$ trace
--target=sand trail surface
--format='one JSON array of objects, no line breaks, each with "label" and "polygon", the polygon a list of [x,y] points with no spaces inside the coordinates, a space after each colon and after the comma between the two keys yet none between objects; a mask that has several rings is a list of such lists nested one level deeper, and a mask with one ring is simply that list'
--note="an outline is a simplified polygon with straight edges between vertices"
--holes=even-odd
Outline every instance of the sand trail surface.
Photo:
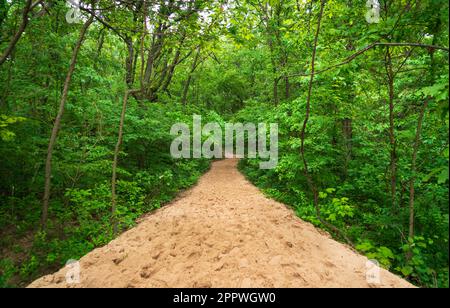
[{"label": "sand trail surface", "polygon": [[54,274],[43,277],[33,282],[29,287],[412,287],[408,282],[385,270],[380,270],[380,284],[369,283],[366,278],[368,260],[342,244],[333,240],[324,232],[301,220],[287,206],[267,198],[237,171],[237,159],[229,159],[214,162],[210,171],[203,176],[195,187],[184,193],[175,201],[143,218],[136,227],[124,233],[107,245],[92,251],[80,260],[80,284],[67,283],[66,277],[67,267]]}]

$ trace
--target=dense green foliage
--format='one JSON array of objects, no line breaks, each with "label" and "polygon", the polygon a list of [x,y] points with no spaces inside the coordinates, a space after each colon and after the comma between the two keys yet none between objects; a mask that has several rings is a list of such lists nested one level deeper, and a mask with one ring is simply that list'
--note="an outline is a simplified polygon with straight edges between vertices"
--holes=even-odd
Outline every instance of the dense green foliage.
[{"label": "dense green foliage", "polygon": [[[30,136],[29,132],[42,130],[42,124],[31,119],[14,126],[15,140],[0,143],[0,152],[9,159],[2,161],[1,169],[2,175],[1,189],[5,194],[0,197],[1,204],[0,211],[1,246],[7,253],[1,264],[3,273],[1,282],[3,286],[7,285],[8,276],[19,274],[13,281],[27,281],[38,276],[44,270],[56,269],[70,259],[79,258],[94,248],[105,244],[113,238],[110,221],[111,195],[111,158],[117,124],[117,102],[104,100],[90,116],[76,106],[66,114],[74,120],[66,122],[70,129],[60,136],[55,162],[54,195],[50,204],[50,223],[46,232],[33,232],[40,223],[42,179],[37,173],[43,166],[35,162],[44,155],[45,136]],[[129,107],[124,140],[124,147],[120,161],[118,188],[118,213],[121,231],[133,226],[137,218],[171,200],[180,189],[184,189],[193,184],[209,165],[208,160],[173,160],[168,149],[172,140],[169,124],[175,121],[189,122],[191,112],[202,114],[202,110],[184,110],[176,105],[168,106],[155,103],[142,111],[134,101]],[[21,264],[13,268],[11,261],[18,258]],[[17,238],[25,240],[26,246],[22,246]],[[93,96],[91,102],[98,100]]]},{"label": "dense green foliage", "polygon": [[[314,83],[311,115],[306,138],[306,155],[313,178],[319,189],[319,204],[325,220],[342,230],[355,244],[357,249],[380,262],[383,266],[407,278],[417,285],[448,287],[448,58],[448,54],[433,53],[426,49],[410,51],[402,48],[392,50],[392,64],[398,72],[394,80],[394,119],[393,128],[396,140],[396,189],[394,206],[392,201],[391,186],[389,123],[389,86],[386,74],[386,50],[379,48],[369,51],[347,65],[318,74]],[[301,140],[299,132],[305,116],[306,89],[309,81],[305,76],[293,80],[301,93],[284,99],[275,109],[264,95],[250,101],[235,116],[235,121],[278,123],[280,128],[280,162],[275,170],[260,170],[257,160],[241,160],[240,169],[268,195],[294,207],[298,216],[320,226],[325,227],[318,221],[299,152]],[[364,24],[363,17],[357,17],[342,4],[329,4],[319,38],[318,53],[318,70],[326,68],[367,45],[371,41],[377,41],[388,31],[393,33],[391,41],[414,41],[411,37],[424,35],[422,42],[448,44],[447,26],[433,29],[433,24],[444,23],[449,7],[438,1],[421,3],[420,9],[407,11],[396,25],[398,13],[386,14],[379,24],[373,25]],[[411,239],[408,235],[409,213],[409,185],[412,177],[411,162],[419,114],[426,99],[430,103],[425,111],[417,159],[419,167],[415,175],[415,234]],[[284,44],[292,44],[290,31],[284,34]],[[343,43],[358,47],[342,51]],[[426,20],[434,10],[443,13]],[[295,29],[297,23],[289,20],[289,24]],[[434,35],[423,34],[434,29]],[[344,21],[350,26],[338,26]],[[412,25],[411,19],[419,20]],[[393,2],[390,7],[396,10]],[[412,256],[408,253],[412,248]]]},{"label": "dense green foliage", "polygon": [[[409,1],[380,0],[380,22],[370,24],[366,19],[367,1],[257,0],[193,0],[83,1],[79,23],[66,22],[67,5],[65,1],[41,0],[29,9],[27,27],[9,53],[5,53],[19,30],[28,1],[0,1],[0,55],[0,68],[0,287],[23,285],[40,275],[57,269],[69,259],[76,259],[94,248],[105,244],[115,236],[111,221],[116,221],[120,232],[131,227],[139,216],[159,207],[173,198],[177,192],[192,185],[210,164],[206,159],[176,160],[170,156],[171,126],[178,122],[192,123],[192,114],[202,114],[203,122],[222,121],[279,123],[279,163],[274,170],[259,170],[257,158],[240,161],[240,169],[268,195],[292,206],[300,217],[328,230],[338,239],[343,240],[342,235],[331,230],[318,219],[311,187],[308,183],[301,155],[301,130],[306,115],[314,42],[317,37],[316,72],[312,81],[311,109],[304,140],[309,173],[318,192],[320,210],[324,219],[342,231],[360,251],[392,271],[423,287],[448,287],[448,137],[449,119],[448,96],[448,2],[443,0]],[[115,148],[118,138],[124,93],[132,88],[123,124],[123,139],[118,148],[117,181],[111,181]],[[52,176],[47,218],[41,221],[45,206],[46,174]],[[69,84],[67,78],[78,41],[80,49]],[[112,185],[117,190],[117,207],[112,210]],[[56,126],[55,145],[49,152],[50,137]],[[61,105],[64,111],[60,127],[55,124]],[[84,22],[88,30],[80,42]],[[48,152],[52,153],[50,171],[48,167]],[[91,26],[87,21],[92,14],[96,15]]]}]

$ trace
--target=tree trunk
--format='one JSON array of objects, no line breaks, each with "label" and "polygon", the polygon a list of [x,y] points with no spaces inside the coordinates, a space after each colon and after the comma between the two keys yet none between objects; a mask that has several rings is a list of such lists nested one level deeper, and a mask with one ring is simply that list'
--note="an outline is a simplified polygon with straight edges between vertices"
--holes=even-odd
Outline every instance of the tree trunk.
[{"label": "tree trunk", "polygon": [[305,134],[310,115],[310,111],[312,91],[314,78],[315,74],[315,62],[318,39],[320,31],[321,23],[322,18],[325,4],[325,0],[321,0],[320,12],[318,18],[318,22],[314,40],[313,50],[311,60],[311,73],[309,82],[307,98],[306,105],[306,112],[300,136],[301,142],[300,152],[304,167],[304,173],[308,183],[313,195],[313,199],[314,205],[316,211],[316,215],[319,221],[325,226],[339,234],[350,244],[352,243],[347,236],[340,230],[336,227],[326,221],[322,218],[320,209],[319,204],[319,196],[318,189],[310,173],[307,161],[305,155],[305,148],[304,144],[305,140]]},{"label": "tree trunk", "polygon": [[[273,101],[275,106],[277,106],[279,102],[278,93],[278,88],[279,78],[277,75],[277,66],[275,56],[275,52],[273,44],[272,32],[269,28],[269,16],[266,15],[265,17],[267,24],[266,28],[267,42],[270,52],[270,58],[272,67],[273,81]],[[266,13],[267,15],[267,10]]]},{"label": "tree trunk", "polygon": [[182,100],[182,104],[185,105],[187,104],[187,96],[191,80],[192,80],[192,75],[194,72],[197,66],[197,63],[199,59],[200,53],[200,47],[197,47],[197,52],[193,62],[191,68],[184,86]]},{"label": "tree trunk", "polygon": [[[415,190],[414,186],[416,177],[416,169],[417,169],[416,165],[417,155],[421,140],[421,135],[423,120],[426,109],[428,105],[428,98],[423,105],[418,119],[416,133],[413,148],[412,160],[411,165],[411,177],[409,185],[409,238],[411,241],[414,237],[414,216],[415,210],[414,206]],[[411,248],[408,252],[408,260],[412,255]]]},{"label": "tree trunk", "polygon": [[86,22],[83,26],[80,32],[78,40],[73,51],[71,60],[68,72],[65,81],[61,99],[58,112],[54,123],[51,135],[48,146],[46,162],[45,169],[45,183],[44,192],[42,213],[41,222],[42,229],[45,230],[48,216],[48,207],[50,195],[51,184],[52,162],[52,158],[53,150],[59,131],[61,124],[61,120],[64,113],[64,110],[72,77],[76,64],[79,51],[80,50],[88,28],[92,24],[93,20],[93,16],[91,16]]},{"label": "tree trunk", "polygon": [[289,99],[290,95],[290,88],[289,77],[287,76],[284,77],[285,85],[285,98],[288,99]]},{"label": "tree trunk", "polygon": [[149,86],[153,72],[154,66],[154,64],[156,60],[159,56],[162,48],[164,36],[163,31],[163,24],[162,26],[161,22],[155,30],[157,32],[153,34],[151,47],[147,58],[147,62],[144,75],[144,86],[147,87]]},{"label": "tree trunk", "polygon": [[274,77],[273,82],[273,101],[275,106],[277,106],[279,102],[278,91],[278,84],[280,79],[279,78],[277,75],[277,67],[275,59],[273,53],[274,53],[273,48],[273,43],[271,39],[269,39],[269,46],[271,55],[272,73]]},{"label": "tree trunk", "polygon": [[391,196],[391,203],[393,208],[397,207],[396,206],[396,197],[397,175],[397,164],[396,141],[395,135],[394,110],[394,75],[392,67],[392,60],[390,50],[387,46],[386,57],[386,68],[388,80],[389,96],[389,130],[390,152],[390,174]]},{"label": "tree trunk", "polygon": [[115,146],[113,162],[112,167],[111,194],[111,210],[113,230],[113,234],[116,235],[118,231],[118,221],[116,217],[117,202],[116,189],[117,172],[118,158],[123,138],[123,132],[125,115],[126,113],[127,103],[129,95],[138,92],[138,90],[130,90],[126,89],[123,101],[118,133],[118,137],[117,142]]},{"label": "tree trunk", "polygon": [[133,74],[134,54],[134,49],[133,42],[132,38],[128,37],[127,37],[125,42],[126,42],[127,49],[126,68],[126,82],[129,88],[130,87],[131,87],[134,81],[133,78]]},{"label": "tree trunk", "polygon": [[105,36],[106,36],[105,32],[106,32],[104,27],[102,30],[100,30],[98,41],[98,44],[95,58],[94,67],[97,71],[98,70],[99,64],[99,59],[100,59],[104,44]]},{"label": "tree trunk", "polygon": [[[279,78],[275,77],[273,83],[273,94],[274,104],[276,107],[279,103],[278,92],[278,84]],[[275,69],[274,74],[276,74],[276,70]]]},{"label": "tree trunk", "polygon": [[[288,66],[288,62],[289,58],[288,53],[285,49],[283,56],[282,67],[284,72],[283,77],[285,89],[284,93],[285,99],[289,99],[290,95],[290,88],[289,77],[286,71]],[[281,39],[277,35],[279,43],[281,46],[282,44]]]},{"label": "tree trunk", "polygon": [[140,83],[141,91],[145,90],[144,89],[144,76],[145,56],[145,39],[147,31],[147,23],[146,25],[147,19],[147,2],[148,1],[144,0],[143,5],[143,29],[140,42],[140,56],[141,60],[140,77]]},{"label": "tree trunk", "polygon": [[180,44],[176,52],[173,60],[169,68],[169,70],[167,76],[167,77],[162,87],[162,92],[166,92],[172,80],[175,69],[175,68],[179,63],[181,54],[181,50],[186,36],[185,33],[183,33],[180,42]]},{"label": "tree trunk", "polygon": [[0,59],[0,66],[4,63],[10,54],[21,37],[24,31],[28,24],[29,20],[29,14],[32,9],[32,0],[27,0],[27,1],[24,8],[22,16],[22,21],[19,27],[19,28],[11,40],[5,51],[1,54]]},{"label": "tree trunk", "polygon": [[351,160],[352,156],[352,140],[353,134],[352,123],[352,119],[348,118],[346,118],[342,120],[343,137],[344,141],[344,174],[346,178],[348,175],[348,166]]}]

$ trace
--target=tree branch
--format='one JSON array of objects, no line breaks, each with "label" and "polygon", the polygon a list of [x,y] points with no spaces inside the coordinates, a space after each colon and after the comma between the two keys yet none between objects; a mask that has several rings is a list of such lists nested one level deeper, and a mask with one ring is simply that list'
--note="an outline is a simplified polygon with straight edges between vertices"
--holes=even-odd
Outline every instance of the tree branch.
[{"label": "tree branch", "polygon": [[0,57],[0,65],[2,65],[6,60],[13,50],[15,46],[21,37],[29,21],[29,14],[32,9],[41,1],[37,1],[34,5],[32,0],[27,0],[27,1],[23,10],[22,17],[22,21],[19,27],[19,28],[11,40],[8,46],[1,56]]},{"label": "tree branch", "polygon": [[[316,71],[313,73],[297,73],[286,76],[288,77],[305,77],[310,76],[314,73],[316,75],[333,69],[344,65],[349,63],[359,56],[363,54],[369,50],[377,46],[392,46],[413,47],[417,47],[426,48],[434,50],[440,50],[444,51],[448,53],[450,48],[446,47],[419,43],[397,43],[393,42],[393,43],[376,42],[367,46],[362,49],[351,55],[341,62],[330,66],[324,69]],[[285,76],[279,76],[278,79],[279,80]]]}]

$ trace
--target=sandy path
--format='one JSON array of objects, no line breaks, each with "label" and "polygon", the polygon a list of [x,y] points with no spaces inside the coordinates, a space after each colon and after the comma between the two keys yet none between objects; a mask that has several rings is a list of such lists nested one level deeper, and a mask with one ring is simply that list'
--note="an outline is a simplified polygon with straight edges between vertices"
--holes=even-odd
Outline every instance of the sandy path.
[{"label": "sandy path", "polygon": [[258,189],[247,181],[236,169],[237,159],[214,162],[211,170],[201,178],[197,185],[171,204],[146,217],[134,228],[126,232],[104,247],[96,249],[81,259],[81,283],[68,285],[65,279],[66,267],[54,274],[43,277],[32,283],[30,287],[308,287],[411,287],[409,283],[385,270],[381,270],[381,285],[369,285],[366,280],[366,258],[356,253],[300,219],[284,205],[266,198]]}]

